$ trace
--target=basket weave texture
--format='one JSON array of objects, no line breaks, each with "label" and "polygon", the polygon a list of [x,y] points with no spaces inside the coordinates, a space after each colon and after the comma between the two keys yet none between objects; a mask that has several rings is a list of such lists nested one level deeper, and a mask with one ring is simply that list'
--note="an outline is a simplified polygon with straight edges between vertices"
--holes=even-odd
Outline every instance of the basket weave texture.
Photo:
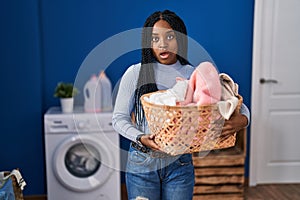
[{"label": "basket weave texture", "polygon": [[[145,100],[145,97],[149,97],[152,93],[148,93],[141,96],[141,101],[151,134],[155,134],[155,141],[163,152],[174,155],[219,149],[231,147],[235,145],[236,138],[236,134],[225,137],[221,135],[223,125],[225,120],[219,112],[217,104],[213,104],[204,106],[176,106],[156,105]],[[238,95],[239,103],[235,111],[238,112],[242,102],[242,97]],[[162,92],[163,91],[158,91],[154,93]]]}]

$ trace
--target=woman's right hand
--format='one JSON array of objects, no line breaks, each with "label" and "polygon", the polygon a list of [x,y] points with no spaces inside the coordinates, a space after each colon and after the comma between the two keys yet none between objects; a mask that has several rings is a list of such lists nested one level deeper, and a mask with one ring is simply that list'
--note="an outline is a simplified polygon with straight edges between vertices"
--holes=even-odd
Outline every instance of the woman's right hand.
[{"label": "woman's right hand", "polygon": [[140,140],[143,145],[148,147],[154,150],[160,150],[159,146],[158,146],[154,140],[155,136],[151,134],[146,134],[142,136]]}]

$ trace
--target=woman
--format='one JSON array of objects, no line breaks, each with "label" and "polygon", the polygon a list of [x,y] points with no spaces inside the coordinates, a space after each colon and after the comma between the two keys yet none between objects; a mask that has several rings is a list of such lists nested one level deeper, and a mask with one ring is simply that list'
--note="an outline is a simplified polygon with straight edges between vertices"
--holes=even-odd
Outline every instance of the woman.
[{"label": "woman", "polygon": [[[142,34],[142,59],[140,63],[130,66],[124,74],[120,83],[119,90],[115,104],[113,116],[113,125],[116,131],[131,141],[127,165],[126,178],[127,193],[130,200],[139,196],[147,198],[151,200],[187,200],[192,199],[193,195],[194,179],[194,170],[191,154],[185,154],[178,156],[170,156],[159,151],[159,148],[154,141],[154,136],[150,134],[140,100],[140,96],[147,93],[170,88],[175,84],[177,76],[188,79],[192,73],[194,69],[187,60],[187,35],[186,26],[179,16],[168,10],[155,12],[146,19]],[[241,114],[237,114],[229,120],[225,122],[223,134],[230,134],[234,133],[247,125],[249,120],[249,110],[244,104],[241,109]],[[130,116],[134,111],[134,121]]]}]

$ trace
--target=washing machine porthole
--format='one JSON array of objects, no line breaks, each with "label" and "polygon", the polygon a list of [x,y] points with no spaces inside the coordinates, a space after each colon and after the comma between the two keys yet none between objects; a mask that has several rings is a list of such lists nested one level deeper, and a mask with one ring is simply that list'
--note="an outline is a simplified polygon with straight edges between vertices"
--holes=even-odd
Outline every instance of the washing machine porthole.
[{"label": "washing machine porthole", "polygon": [[[114,165],[114,158],[110,151],[107,145],[100,140],[104,139],[102,137],[96,134],[87,134],[89,135],[79,136],[79,135],[70,137],[65,139],[59,146],[54,154],[53,159],[53,171],[60,183],[72,190],[80,192],[92,190],[96,188],[105,183],[112,173],[112,169],[113,168],[109,167]],[[80,161],[75,161],[76,159],[69,154],[69,159],[67,155],[70,152],[78,152],[83,149],[85,147],[85,154],[89,153],[94,154],[92,157],[100,159],[92,164],[90,162],[87,167],[82,167],[82,163],[86,162],[86,157],[78,160]],[[71,162],[71,159],[74,163],[78,162],[76,166],[69,167],[65,162]],[[84,175],[80,173],[85,169],[89,169],[90,176],[87,176],[88,172]],[[87,177],[78,177],[80,176],[85,176]],[[94,168],[95,172],[91,169]]]},{"label": "washing machine porthole", "polygon": [[80,178],[86,178],[94,175],[99,169],[101,165],[101,156],[95,147],[89,144],[75,144],[74,146],[70,147],[70,148],[67,152],[65,158],[65,165],[69,172],[73,175]]}]

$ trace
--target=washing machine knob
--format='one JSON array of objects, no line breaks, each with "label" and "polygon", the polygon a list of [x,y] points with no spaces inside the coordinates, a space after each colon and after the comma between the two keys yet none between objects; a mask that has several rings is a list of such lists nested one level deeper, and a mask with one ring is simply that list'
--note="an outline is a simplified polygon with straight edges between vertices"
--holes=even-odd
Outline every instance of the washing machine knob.
[{"label": "washing machine knob", "polygon": [[81,129],[85,128],[86,127],[86,123],[84,122],[78,122],[78,128]]}]

